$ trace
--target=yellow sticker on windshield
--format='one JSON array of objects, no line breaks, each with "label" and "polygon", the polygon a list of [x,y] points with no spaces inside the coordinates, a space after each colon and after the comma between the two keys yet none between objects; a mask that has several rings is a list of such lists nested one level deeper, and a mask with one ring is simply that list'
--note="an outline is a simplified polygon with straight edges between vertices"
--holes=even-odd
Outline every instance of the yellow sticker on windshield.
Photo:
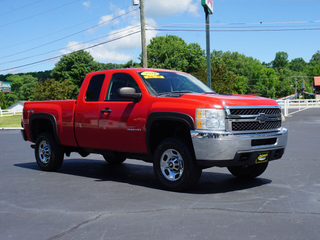
[{"label": "yellow sticker on windshield", "polygon": [[147,72],[142,72],[141,75],[146,76],[157,76],[160,74],[157,72],[145,71]]},{"label": "yellow sticker on windshield", "polygon": [[160,78],[164,79],[164,76],[144,76],[145,79],[156,78]]},{"label": "yellow sticker on windshield", "polygon": [[141,74],[145,79],[156,78],[160,78],[164,79],[164,76],[161,76],[158,72],[154,72],[148,71],[146,72],[142,72]]}]

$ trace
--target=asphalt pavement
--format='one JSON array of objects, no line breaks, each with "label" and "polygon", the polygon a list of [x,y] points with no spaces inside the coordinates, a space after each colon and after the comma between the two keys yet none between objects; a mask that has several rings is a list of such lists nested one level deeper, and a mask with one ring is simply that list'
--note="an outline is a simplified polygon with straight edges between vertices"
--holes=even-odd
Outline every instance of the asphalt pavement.
[{"label": "asphalt pavement", "polygon": [[23,141],[19,130],[0,130],[0,239],[78,239],[196,239],[320,239],[320,159],[319,155],[320,129],[320,109],[312,108],[295,114],[285,120],[282,125],[289,129],[289,143],[282,159],[270,163],[265,173],[253,180],[240,180],[234,177],[224,168],[212,168],[204,170],[200,180],[196,187],[188,192],[180,193],[162,190],[154,175],[152,165],[138,160],[127,160],[120,166],[110,166],[98,155],[90,155],[84,159],[75,153],[65,160],[61,168],[56,172],[44,172],[39,169],[34,158],[34,150],[30,148],[30,143]]}]

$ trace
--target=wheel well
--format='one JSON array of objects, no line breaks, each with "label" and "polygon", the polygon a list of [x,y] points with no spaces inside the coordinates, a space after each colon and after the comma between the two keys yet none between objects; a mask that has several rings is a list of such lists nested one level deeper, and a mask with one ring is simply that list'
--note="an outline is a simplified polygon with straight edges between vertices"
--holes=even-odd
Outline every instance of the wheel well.
[{"label": "wheel well", "polygon": [[50,133],[53,137],[53,131],[54,133],[52,124],[49,120],[41,119],[35,119],[32,123],[31,129],[32,133],[33,142],[35,142],[37,138],[38,138],[41,133],[46,132]]},{"label": "wheel well", "polygon": [[36,142],[37,139],[41,133],[46,132],[47,132],[52,135],[55,140],[59,145],[60,143],[57,131],[57,127],[55,118],[51,115],[42,113],[36,113],[38,114],[33,114],[30,118],[30,123],[29,127],[31,140],[32,142]]},{"label": "wheel well", "polygon": [[150,127],[149,144],[149,149],[153,155],[155,151],[160,142],[167,138],[172,137],[182,138],[183,139],[192,146],[191,142],[190,129],[188,125],[181,121],[165,120],[160,120],[153,122],[151,128]]}]

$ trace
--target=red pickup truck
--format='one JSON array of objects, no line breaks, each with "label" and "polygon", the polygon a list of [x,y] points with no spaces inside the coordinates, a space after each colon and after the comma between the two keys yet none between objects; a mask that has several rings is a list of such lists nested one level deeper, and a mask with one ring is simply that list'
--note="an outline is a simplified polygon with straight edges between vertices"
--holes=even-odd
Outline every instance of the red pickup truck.
[{"label": "red pickup truck", "polygon": [[287,142],[287,129],[282,127],[281,110],[275,101],[267,98],[239,95],[219,95],[190,74],[177,71],[154,69],[119,69],[89,73],[84,80],[77,100],[25,102],[22,123],[23,128],[22,133],[24,139],[34,143],[35,157],[40,169],[47,171],[57,170],[61,165],[65,155],[69,157],[71,152],[77,152],[84,157],[92,153],[100,153],[109,164],[120,164],[127,158],[138,159],[153,163],[154,171],[158,180],[166,189],[180,191],[190,188],[198,182],[202,169],[215,166],[228,168],[233,175],[240,178],[253,178],[262,174],[270,161],[282,158]]}]

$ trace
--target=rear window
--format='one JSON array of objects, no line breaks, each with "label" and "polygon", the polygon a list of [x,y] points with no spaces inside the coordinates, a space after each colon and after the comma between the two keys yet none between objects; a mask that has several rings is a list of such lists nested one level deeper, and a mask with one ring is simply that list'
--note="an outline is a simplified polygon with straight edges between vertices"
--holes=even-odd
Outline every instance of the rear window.
[{"label": "rear window", "polygon": [[104,82],[105,74],[100,74],[98,75],[94,75],[91,79],[88,87],[87,90],[85,98],[86,101],[98,101],[99,99],[100,94],[103,83]]}]

